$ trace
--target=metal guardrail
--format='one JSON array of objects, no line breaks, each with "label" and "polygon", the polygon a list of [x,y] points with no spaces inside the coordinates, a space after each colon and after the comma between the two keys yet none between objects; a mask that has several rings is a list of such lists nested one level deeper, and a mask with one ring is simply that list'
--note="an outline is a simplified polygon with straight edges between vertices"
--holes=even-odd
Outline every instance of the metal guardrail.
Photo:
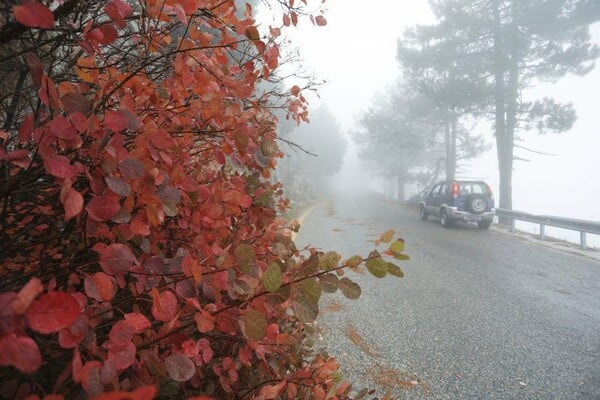
[{"label": "metal guardrail", "polygon": [[587,249],[586,233],[590,233],[600,235],[600,222],[561,217],[529,214],[525,212],[495,208],[495,214],[500,217],[510,218],[510,228],[511,232],[516,232],[515,221],[517,220],[539,224],[540,226],[540,240],[545,240],[545,226],[551,226],[580,232],[580,245],[582,249]]}]

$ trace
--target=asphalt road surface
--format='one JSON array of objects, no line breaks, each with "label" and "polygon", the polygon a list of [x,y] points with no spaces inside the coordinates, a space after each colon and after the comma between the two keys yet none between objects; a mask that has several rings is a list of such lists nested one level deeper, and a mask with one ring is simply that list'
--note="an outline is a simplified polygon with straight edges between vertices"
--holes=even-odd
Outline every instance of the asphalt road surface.
[{"label": "asphalt road surface", "polygon": [[481,231],[474,225],[461,224],[445,230],[433,216],[427,222],[419,221],[417,209],[370,195],[348,196],[316,208],[308,215],[296,240],[299,245],[312,245],[327,250],[336,250],[347,256],[358,254],[365,255],[375,247],[372,241],[387,229],[395,229],[406,241],[406,252],[412,260],[400,263],[406,277],[378,279],[368,274],[348,273],[362,288],[361,298],[353,301],[344,299],[340,292],[323,298],[318,325],[323,335],[319,344],[339,360],[346,378],[355,383],[354,387],[389,388],[396,399],[600,399],[600,261],[528,241],[497,230]]}]

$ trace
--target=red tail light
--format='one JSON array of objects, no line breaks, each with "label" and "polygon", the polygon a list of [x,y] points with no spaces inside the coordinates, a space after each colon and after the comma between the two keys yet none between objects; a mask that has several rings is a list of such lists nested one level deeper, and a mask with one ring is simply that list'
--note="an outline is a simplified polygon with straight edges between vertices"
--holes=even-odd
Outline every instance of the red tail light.
[{"label": "red tail light", "polygon": [[458,183],[454,182],[452,186],[452,196],[456,198],[459,194],[459,187]]}]

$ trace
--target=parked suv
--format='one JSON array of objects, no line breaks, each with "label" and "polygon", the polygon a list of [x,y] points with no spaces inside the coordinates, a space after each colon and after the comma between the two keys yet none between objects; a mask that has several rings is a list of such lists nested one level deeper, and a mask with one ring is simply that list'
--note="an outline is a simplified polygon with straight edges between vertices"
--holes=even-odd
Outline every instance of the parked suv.
[{"label": "parked suv", "polygon": [[429,215],[439,216],[442,227],[446,227],[450,226],[452,222],[458,220],[468,222],[476,222],[479,228],[486,229],[490,226],[493,220],[494,212],[494,200],[492,192],[489,186],[484,181],[469,181],[456,180],[452,181],[443,181],[433,186],[431,190],[427,191],[419,204],[420,216],[421,220],[427,220]]}]

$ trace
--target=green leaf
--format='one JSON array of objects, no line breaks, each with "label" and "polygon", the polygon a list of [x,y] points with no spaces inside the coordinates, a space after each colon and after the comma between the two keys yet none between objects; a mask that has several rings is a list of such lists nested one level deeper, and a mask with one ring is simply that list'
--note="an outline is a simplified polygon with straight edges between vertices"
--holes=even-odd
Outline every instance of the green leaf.
[{"label": "green leaf", "polygon": [[352,268],[356,268],[362,263],[363,259],[363,257],[359,255],[354,255],[346,260],[345,263],[348,267]]},{"label": "green leaf", "polygon": [[404,274],[400,267],[396,266],[395,264],[387,262],[387,272],[391,275],[398,277],[404,277]]},{"label": "green leaf", "polygon": [[319,257],[319,265],[320,269],[325,270],[325,271],[330,270],[338,266],[338,264],[341,258],[341,255],[335,252],[331,251]]},{"label": "green leaf", "polygon": [[361,291],[360,286],[356,283],[345,277],[339,281],[339,287],[340,291],[344,294],[344,296],[350,299],[356,299],[360,297]]},{"label": "green leaf", "polygon": [[378,278],[382,278],[386,276],[387,272],[387,262],[380,257],[375,258],[371,259],[366,262],[366,266],[369,272],[373,275]]},{"label": "green leaf", "polygon": [[410,257],[408,255],[402,254],[395,254],[394,257],[395,259],[402,260],[410,260]]},{"label": "green leaf", "polygon": [[269,294],[268,293],[266,297],[270,304],[277,305],[281,304],[288,300],[290,298],[291,290],[290,286],[284,286],[274,293]]},{"label": "green leaf", "polygon": [[247,338],[254,341],[262,339],[266,335],[267,321],[266,316],[260,311],[255,309],[251,309],[242,317],[244,332]]},{"label": "green leaf", "polygon": [[399,254],[403,252],[405,248],[405,243],[403,239],[399,239],[395,241],[390,245],[390,251],[395,254]]},{"label": "green leaf", "polygon": [[301,322],[305,323],[309,323],[314,321],[318,315],[318,303],[313,301],[305,292],[299,291],[294,298],[292,302],[292,308],[296,316]]},{"label": "green leaf", "polygon": [[334,274],[327,274],[319,277],[321,287],[324,292],[329,293],[333,293],[337,291],[339,282],[338,277]]},{"label": "green leaf", "polygon": [[302,282],[299,288],[300,291],[307,295],[310,300],[316,303],[319,301],[321,294],[321,287],[315,278],[310,278],[312,279],[307,279]]},{"label": "green leaf", "polygon": [[282,284],[282,272],[280,267],[276,262],[271,262],[268,269],[265,272],[262,277],[262,282],[264,286],[267,291],[272,293],[278,291]]},{"label": "green leaf", "polygon": [[242,271],[247,272],[254,265],[255,261],[255,252],[253,247],[245,243],[238,245],[234,250],[234,256],[240,267]]}]

